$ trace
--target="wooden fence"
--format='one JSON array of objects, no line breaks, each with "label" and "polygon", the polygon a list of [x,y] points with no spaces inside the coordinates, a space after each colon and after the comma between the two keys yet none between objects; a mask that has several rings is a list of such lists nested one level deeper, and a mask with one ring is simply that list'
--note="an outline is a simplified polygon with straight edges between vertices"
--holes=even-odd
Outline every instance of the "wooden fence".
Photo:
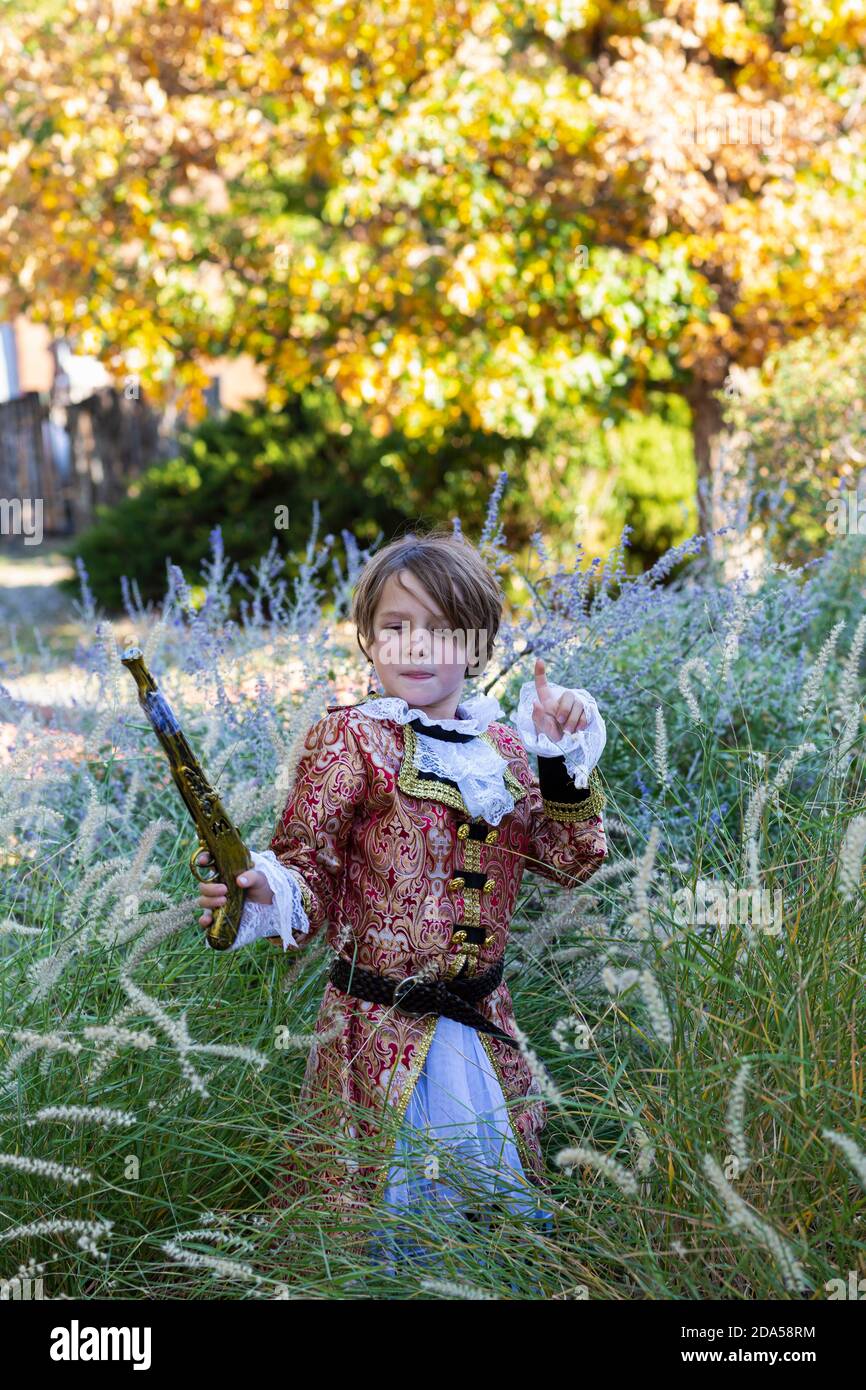
[{"label": "wooden fence", "polygon": [[139,397],[130,398],[113,388],[105,388],[82,402],[51,407],[47,396],[32,392],[0,404],[0,499],[42,500],[42,532],[65,536],[81,530],[94,520],[97,506],[121,501],[131,480],[171,449],[171,439],[165,435],[159,416]]}]

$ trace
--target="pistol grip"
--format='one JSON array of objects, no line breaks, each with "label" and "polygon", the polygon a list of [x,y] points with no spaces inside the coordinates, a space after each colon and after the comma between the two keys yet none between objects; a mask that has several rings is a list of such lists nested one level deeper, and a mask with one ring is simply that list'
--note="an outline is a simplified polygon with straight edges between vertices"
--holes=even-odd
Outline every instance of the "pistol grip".
[{"label": "pistol grip", "polygon": [[206,932],[208,943],[214,950],[224,950],[230,947],[236,936],[244,904],[245,892],[241,887],[235,884],[227,884],[227,902],[214,913],[211,923]]}]

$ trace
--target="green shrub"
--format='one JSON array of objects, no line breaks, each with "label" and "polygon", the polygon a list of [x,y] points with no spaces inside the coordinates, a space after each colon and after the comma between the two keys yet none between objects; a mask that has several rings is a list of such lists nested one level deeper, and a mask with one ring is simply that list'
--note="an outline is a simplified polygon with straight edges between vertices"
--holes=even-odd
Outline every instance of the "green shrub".
[{"label": "green shrub", "polygon": [[[349,530],[363,547],[381,531],[387,539],[405,524],[447,509],[447,497],[459,494],[465,501],[464,477],[471,477],[474,502],[462,511],[468,525],[481,526],[487,496],[499,470],[504,441],[495,436],[458,433],[437,447],[396,434],[375,438],[362,416],[347,411],[330,392],[310,389],[295,397],[285,409],[276,413],[262,403],[205,421],[185,436],[178,456],[150,467],[131,487],[129,496],[117,506],[99,508],[97,522],[70,545],[69,555],[83,559],[95,597],[109,610],[120,608],[122,575],[135,579],[144,602],[161,597],[166,589],[166,560],[177,563],[187,576],[196,575],[209,553],[212,528],[220,526],[226,551],[241,568],[251,568],[276,536],[286,557],[290,575],[296,574],[306,549],[314,503],[320,503],[320,531],[327,535]],[[529,447],[517,445],[512,457]]]},{"label": "green shrub", "polygon": [[458,515],[468,535],[482,531],[488,499],[502,469],[510,476],[500,520],[509,550],[519,555],[539,528],[551,539],[551,553],[565,559],[579,541],[588,556],[601,555],[618,539],[626,522],[632,527],[629,564],[642,568],[689,534],[689,500],[695,493],[688,422],[673,410],[602,423],[592,411],[560,413],[547,420],[532,440],[507,439],[465,427],[438,441],[411,439],[395,432],[378,439],[360,412],[352,414],[328,390],[308,389],[277,413],[260,402],[245,411],[208,419],[185,435],[178,456],[147,469],[120,504],[99,509],[97,522],[70,545],[68,553],[84,562],[95,598],[109,611],[121,609],[121,577],[135,580],[144,603],[162,597],[166,587],[166,562],[173,561],[193,583],[211,550],[211,532],[219,525],[226,553],[243,569],[250,570],[276,536],[290,579],[296,578],[305,554],[315,502],[320,506],[320,534],[337,537],[333,552],[341,563],[346,559],[338,537],[348,530],[363,548],[381,532],[386,540],[408,526]]},{"label": "green shrub", "polygon": [[775,559],[801,565],[827,548],[830,500],[841,493],[854,493],[866,456],[866,322],[854,331],[824,329],[784,347],[766,359],[756,390],[745,399],[734,395],[727,410],[728,423],[743,431],[748,442],[742,453],[742,469],[755,493],[755,516],[765,522]]}]

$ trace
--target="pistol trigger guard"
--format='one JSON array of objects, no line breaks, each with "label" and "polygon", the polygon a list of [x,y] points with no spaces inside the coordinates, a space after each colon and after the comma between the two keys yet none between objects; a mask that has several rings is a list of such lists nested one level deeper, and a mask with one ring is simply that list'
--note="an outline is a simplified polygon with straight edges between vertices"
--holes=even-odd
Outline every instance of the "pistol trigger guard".
[{"label": "pistol trigger guard", "polygon": [[[215,863],[203,866],[199,865],[197,861],[200,854],[209,853],[208,846],[199,841],[194,846],[189,858],[189,866],[194,878],[200,882],[213,882],[218,880],[219,872]],[[200,872],[203,868],[207,872]]]}]

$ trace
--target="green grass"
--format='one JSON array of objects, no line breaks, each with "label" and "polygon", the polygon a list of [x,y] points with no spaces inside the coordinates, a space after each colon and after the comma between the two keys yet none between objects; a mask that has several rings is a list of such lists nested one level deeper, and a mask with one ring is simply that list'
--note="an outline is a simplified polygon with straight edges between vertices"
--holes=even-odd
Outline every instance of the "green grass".
[{"label": "green grass", "polygon": [[[105,678],[79,715],[90,758],[55,755],[49,731],[21,728],[18,743],[48,757],[34,781],[25,750],[4,781],[1,809],[5,848],[0,914],[38,933],[0,933],[0,1002],[3,1012],[0,1150],[87,1168],[92,1178],[73,1188],[47,1176],[2,1168],[0,1278],[33,1260],[43,1264],[47,1296],[233,1298],[438,1297],[456,1283],[469,1296],[541,1299],[787,1299],[798,1295],[787,1274],[799,1263],[811,1298],[827,1298],[831,1280],[863,1275],[866,1190],[853,1165],[823,1131],[842,1132],[863,1148],[864,948],[862,889],[848,902],[840,894],[836,868],[846,832],[864,804],[862,721],[843,775],[829,771],[841,730],[839,662],[829,663],[813,714],[797,721],[797,694],[831,621],[845,616],[844,654],[860,614],[838,572],[825,578],[807,645],[787,643],[797,680],[783,679],[784,638],[741,644],[728,697],[717,677],[697,692],[705,722],[695,725],[677,688],[684,634],[670,621],[654,674],[629,707],[604,709],[610,740],[601,765],[607,783],[610,856],[601,874],[573,895],[527,875],[514,921],[508,974],[518,1022],[559,1094],[543,1134],[555,1220],[551,1235],[509,1216],[462,1240],[441,1221],[414,1221],[406,1230],[429,1249],[432,1266],[389,1273],[356,1252],[378,1217],[328,1226],[303,1201],[277,1221],[267,1201],[292,1130],[312,1182],[317,1124],[297,1111],[307,1045],[279,1048],[280,1028],[310,1036],[328,964],[323,940],[292,957],[261,943],[229,958],[206,950],[185,860],[192,831],[147,735],[111,726],[113,691]],[[754,823],[760,886],[782,898],[781,934],[677,921],[677,893],[703,880],[749,883],[744,826],[755,790],[807,738],[815,744]],[[231,731],[194,682],[172,701],[209,768],[227,765],[222,787],[250,845],[265,847],[272,816],[271,786],[254,787],[254,741]],[[97,1256],[63,1233],[4,1240],[3,1231],[36,1219],[110,1220]],[[130,1129],[29,1120],[44,1105],[102,1105],[133,1113]],[[101,1045],[84,1030],[113,1020],[153,1039],[144,1050],[123,1045],[94,1072]],[[234,656],[276,674],[288,658],[285,636],[264,653],[259,635],[234,631]],[[632,1196],[590,1161],[559,1167],[557,1155],[582,1146],[622,1165],[638,1188]],[[178,692],[187,635],[167,632],[153,665]],[[36,1049],[15,1065],[16,1029],[62,1036],[76,1051]],[[314,640],[306,650],[310,682],[326,662],[342,675],[354,658]],[[659,779],[652,711],[666,710],[670,784]],[[235,1272],[188,1266],[164,1248],[170,1241],[202,1256],[219,1254]],[[654,824],[663,830],[641,908],[639,866]],[[781,602],[775,576],[750,598],[750,619]],[[584,1047],[553,1036],[562,1020],[585,1026]],[[640,658],[643,638],[616,648],[624,672]],[[285,739],[299,729],[295,708],[275,705]],[[92,795],[109,813],[95,830],[84,817]],[[715,1187],[707,1156],[730,1175],[725,1196]],[[640,972],[620,993],[604,970]],[[744,1078],[740,1121],[728,1114],[738,1077]],[[146,935],[171,911],[161,939],[143,951]],[[644,987],[649,978],[664,1004],[656,1018]],[[142,849],[142,836],[158,816],[166,824]],[[171,1036],[184,1019],[193,1051]],[[863,561],[852,549],[843,556],[846,574]],[[251,696],[235,706],[245,716],[258,706]],[[57,976],[33,994],[46,967]],[[253,1049],[233,1056],[206,1047]],[[183,1064],[206,1084],[201,1095]],[[766,774],[753,754],[768,753]]]}]

